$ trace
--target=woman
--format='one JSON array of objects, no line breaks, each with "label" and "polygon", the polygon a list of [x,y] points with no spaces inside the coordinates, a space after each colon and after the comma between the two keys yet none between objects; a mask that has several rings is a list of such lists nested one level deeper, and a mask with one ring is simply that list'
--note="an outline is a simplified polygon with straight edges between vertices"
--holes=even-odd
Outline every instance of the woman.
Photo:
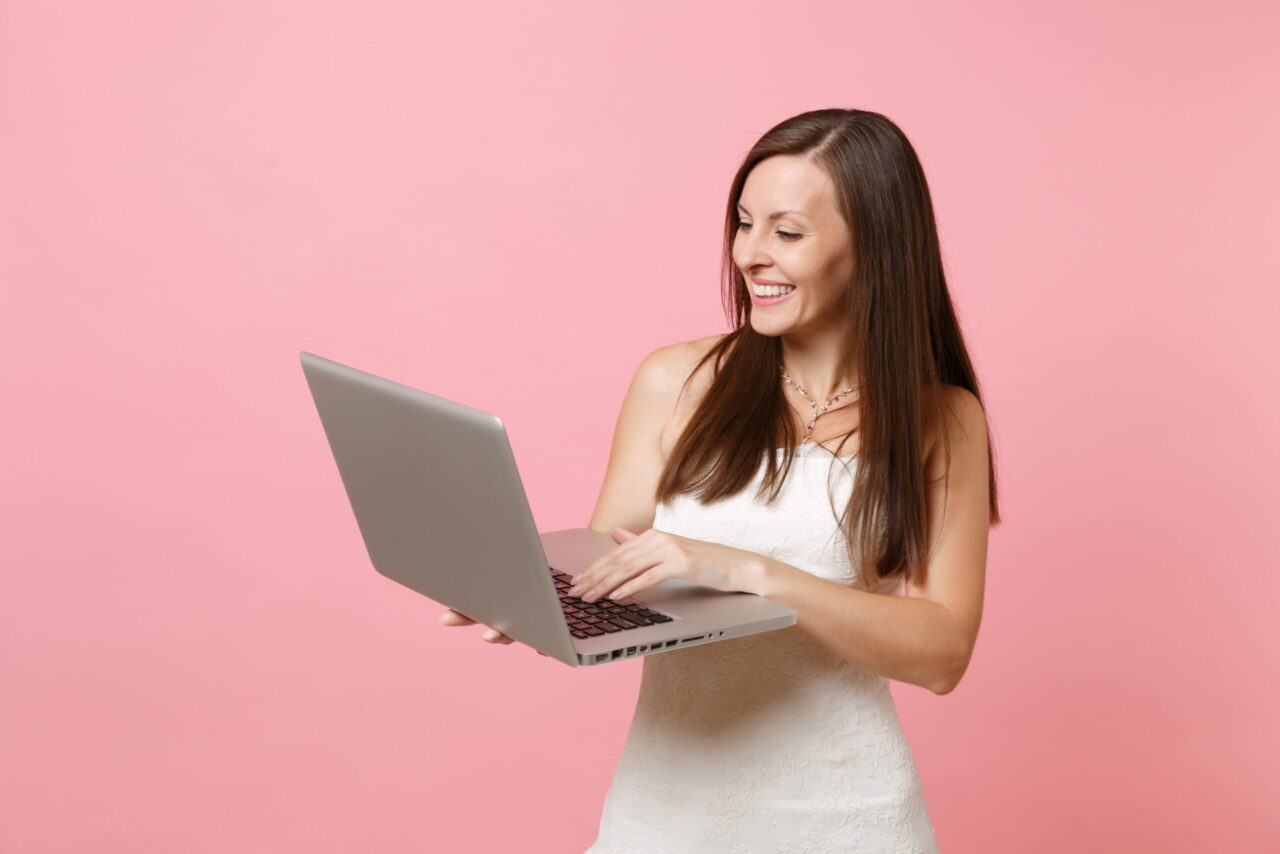
[{"label": "woman", "polygon": [[[929,852],[938,848],[914,760],[897,715],[888,680],[910,682],[942,695],[954,689],[969,664],[981,620],[988,529],[999,520],[985,411],[946,285],[927,184],[917,156],[901,130],[880,113],[829,108],[799,115],[774,127],[754,146],[734,178],[728,205],[724,283],[734,331],[658,349],[642,361],[624,401],[601,494],[589,527],[610,532],[619,546],[584,569],[573,592],[587,600],[627,597],[676,576],[721,590],[754,592],[796,608],[799,622],[788,629],[647,656],[633,722],[589,854],[628,852],[787,851]],[[447,611],[441,620],[458,626],[471,621]],[[490,629],[484,639],[507,644],[511,639]]]}]

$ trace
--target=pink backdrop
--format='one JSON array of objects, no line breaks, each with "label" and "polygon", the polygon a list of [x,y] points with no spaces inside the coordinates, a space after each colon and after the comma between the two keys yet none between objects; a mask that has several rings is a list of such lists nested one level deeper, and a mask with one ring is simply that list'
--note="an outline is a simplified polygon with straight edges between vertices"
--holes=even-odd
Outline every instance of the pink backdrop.
[{"label": "pink backdrop", "polygon": [[0,849],[6,852],[577,851],[589,844],[630,717],[641,663],[581,671],[435,623],[441,607],[378,576],[370,567],[297,361],[303,348],[502,415],[542,530],[586,524],[600,484],[616,413],[637,360],[659,345],[725,330],[716,283],[727,181],[750,144],[773,123],[808,108],[852,105],[886,112],[913,138],[932,183],[952,290],[987,395],[1007,523],[992,532],[984,626],[969,674],[951,696],[894,685],[945,852],[1266,852],[1280,850],[1280,646],[1277,642],[1277,353],[1280,112],[1275,109],[1280,10],[1275,3],[983,4],[734,3],[683,11],[684,4],[165,3],[9,3],[0,4],[0,363],[3,376],[0,639]]}]

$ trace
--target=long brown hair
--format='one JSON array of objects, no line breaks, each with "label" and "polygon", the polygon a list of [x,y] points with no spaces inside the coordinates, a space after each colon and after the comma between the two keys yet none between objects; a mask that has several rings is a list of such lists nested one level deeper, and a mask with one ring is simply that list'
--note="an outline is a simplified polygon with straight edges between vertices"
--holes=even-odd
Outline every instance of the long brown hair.
[{"label": "long brown hair", "polygon": [[[781,338],[758,334],[749,323],[750,299],[744,276],[733,259],[733,241],[739,227],[738,202],[749,172],[762,160],[777,155],[803,156],[825,169],[835,185],[840,213],[852,232],[856,271],[846,290],[848,374],[859,378],[859,425],[840,438],[860,432],[852,495],[838,521],[844,532],[852,567],[873,567],[878,584],[869,584],[865,570],[857,571],[857,586],[874,589],[891,577],[913,577],[924,572],[927,543],[927,489],[923,442],[931,424],[941,425],[946,465],[950,469],[951,447],[944,414],[944,384],[965,388],[981,401],[979,386],[956,319],[944,274],[932,205],[922,165],[904,133],[883,114],[855,109],[823,109],[800,114],[773,127],[752,147],[734,178],[728,198],[722,268],[722,300],[732,328],[700,360],[684,383],[710,358],[716,359],[710,386],[668,457],[655,497],[661,503],[680,493],[694,493],[702,504],[740,492],[757,473],[763,456],[766,472],[758,493],[774,501],[791,466],[797,434],[780,380]],[[989,460],[990,524],[999,524],[993,449]],[[786,448],[780,468],[775,448]]]}]

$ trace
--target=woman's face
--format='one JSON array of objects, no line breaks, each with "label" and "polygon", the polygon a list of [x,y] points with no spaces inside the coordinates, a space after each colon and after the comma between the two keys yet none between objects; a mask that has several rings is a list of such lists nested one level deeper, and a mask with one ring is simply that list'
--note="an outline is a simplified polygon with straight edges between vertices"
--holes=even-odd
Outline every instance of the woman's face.
[{"label": "woman's face", "polygon": [[[834,184],[825,171],[806,158],[780,154],[761,161],[749,172],[738,205],[740,225],[733,241],[733,258],[745,278],[752,299],[751,324],[758,333],[770,336],[796,332],[814,332],[836,327],[842,319],[844,293],[853,274],[852,237],[837,208]],[[775,296],[779,289],[752,281],[773,282],[792,286],[781,299]]]}]

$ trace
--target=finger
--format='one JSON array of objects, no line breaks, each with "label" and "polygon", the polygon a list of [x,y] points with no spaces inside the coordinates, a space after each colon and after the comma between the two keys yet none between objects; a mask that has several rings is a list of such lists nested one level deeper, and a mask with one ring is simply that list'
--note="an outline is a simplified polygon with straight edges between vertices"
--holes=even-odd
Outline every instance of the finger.
[{"label": "finger", "polygon": [[628,530],[619,526],[616,526],[611,529],[611,535],[617,542],[624,543],[634,539],[642,535]]},{"label": "finger", "polygon": [[612,593],[611,598],[615,600],[628,599],[663,581],[666,577],[657,566],[647,571],[643,572],[629,581],[621,585]]},{"label": "finger", "polygon": [[606,567],[614,565],[620,561],[624,562],[637,553],[636,549],[641,549],[641,553],[648,550],[654,539],[651,535],[655,530],[649,529],[639,534],[633,534],[625,529],[616,527],[612,530],[626,534],[630,537],[616,546],[611,551],[592,562],[577,575],[574,580],[579,586],[583,580],[594,579],[607,571]]},{"label": "finger", "polygon": [[439,620],[441,624],[449,626],[461,626],[474,624],[475,620],[451,609],[449,609],[441,613]]},{"label": "finger", "polygon": [[584,581],[579,581],[574,584],[582,589],[574,595],[584,599],[589,599],[588,593],[597,597],[606,595],[613,589],[639,573],[650,568],[658,562],[657,555],[662,546],[660,538],[652,537],[646,538],[644,534],[618,548],[630,548],[626,554],[619,553],[614,559],[617,563],[613,566],[602,567]]},{"label": "finger", "polygon": [[628,565],[615,570],[592,585],[588,591],[577,595],[586,601],[594,601],[606,597],[617,599],[616,590],[644,573],[662,565],[662,559],[655,546],[644,553],[637,554]]},{"label": "finger", "polygon": [[490,628],[483,634],[483,640],[490,643],[496,643],[507,644],[511,643],[513,639],[494,629]]}]

